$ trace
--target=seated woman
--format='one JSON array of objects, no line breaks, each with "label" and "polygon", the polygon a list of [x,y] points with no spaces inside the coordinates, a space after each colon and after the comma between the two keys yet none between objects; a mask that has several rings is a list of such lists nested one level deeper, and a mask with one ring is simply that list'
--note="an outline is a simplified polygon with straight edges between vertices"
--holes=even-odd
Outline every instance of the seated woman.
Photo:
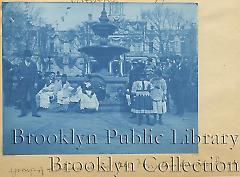
[{"label": "seated woman", "polygon": [[82,90],[82,88],[79,84],[76,89],[73,90],[76,90],[74,94],[73,92],[73,94],[70,98],[70,102],[73,103],[79,103],[79,102],[81,99],[82,93],[83,95]]},{"label": "seated woman", "polygon": [[54,91],[57,96],[57,102],[60,106],[61,107],[61,111],[67,111],[68,109],[68,104],[70,103],[70,99],[71,93],[73,89],[73,87],[71,87],[69,82],[67,80],[67,76],[68,75],[64,74],[61,76],[61,80],[57,83]]},{"label": "seated woman", "polygon": [[57,81],[56,83],[55,77],[55,73],[51,72],[53,73],[50,73],[50,74],[46,76],[46,80],[47,79],[45,84],[43,88],[40,90],[36,96],[36,99],[39,107],[47,109],[50,107],[50,104],[55,97],[54,93],[54,89],[56,85]]},{"label": "seated woman", "polygon": [[91,82],[90,81],[86,81],[86,83],[85,81],[82,87],[82,92],[83,93],[79,92],[80,105],[80,110],[90,109],[93,110],[98,111],[99,107],[99,102],[96,95],[93,90],[91,84]]}]

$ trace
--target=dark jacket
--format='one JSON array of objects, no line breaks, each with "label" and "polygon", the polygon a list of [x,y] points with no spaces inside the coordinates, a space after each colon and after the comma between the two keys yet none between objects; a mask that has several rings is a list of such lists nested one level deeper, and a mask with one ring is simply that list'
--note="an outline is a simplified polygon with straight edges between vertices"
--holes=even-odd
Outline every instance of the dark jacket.
[{"label": "dark jacket", "polygon": [[189,73],[188,69],[185,64],[182,64],[179,66],[174,65],[172,69],[172,81],[175,86],[186,86],[188,82],[189,78]]},{"label": "dark jacket", "polygon": [[29,82],[33,84],[37,82],[37,67],[35,63],[31,61],[29,66],[26,66],[25,62],[24,60],[21,64],[20,62],[19,69],[19,77],[22,82]]},{"label": "dark jacket", "polygon": [[3,78],[4,82],[7,82],[12,81],[13,71],[12,73],[13,65],[10,63],[12,62],[10,62],[6,59],[2,61],[3,67],[2,66],[3,74]]}]

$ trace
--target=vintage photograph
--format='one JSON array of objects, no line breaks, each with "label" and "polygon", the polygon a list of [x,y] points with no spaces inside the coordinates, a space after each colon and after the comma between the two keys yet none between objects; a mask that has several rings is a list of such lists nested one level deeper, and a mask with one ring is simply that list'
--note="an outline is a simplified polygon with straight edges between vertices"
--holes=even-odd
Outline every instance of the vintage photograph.
[{"label": "vintage photograph", "polygon": [[3,107],[3,155],[74,154],[157,154],[180,153],[198,153],[198,32],[198,4],[194,3],[125,3],[121,2],[89,3],[64,3],[2,2],[2,59]]}]

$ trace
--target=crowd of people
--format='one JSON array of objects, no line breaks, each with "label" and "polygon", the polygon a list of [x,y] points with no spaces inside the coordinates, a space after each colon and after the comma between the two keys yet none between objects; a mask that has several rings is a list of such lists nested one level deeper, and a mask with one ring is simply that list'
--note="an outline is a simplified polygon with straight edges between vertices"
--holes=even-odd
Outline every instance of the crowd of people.
[{"label": "crowd of people", "polygon": [[[144,117],[146,117],[149,124],[153,116],[155,121],[161,123],[162,119],[162,115],[171,109],[171,100],[175,106],[176,114],[183,117],[187,101],[189,91],[189,84],[193,86],[190,87],[197,89],[197,65],[189,65],[186,60],[179,56],[175,56],[172,60],[167,59],[159,65],[150,57],[147,62],[139,61],[133,62],[133,67],[129,73],[128,86],[125,91],[124,97],[131,112],[131,117],[137,119],[139,124],[141,124]],[[21,110],[19,117],[23,117],[27,115],[27,109],[31,106],[32,116],[37,117],[41,116],[36,112],[40,109],[54,109],[58,111],[65,112],[69,111],[69,105],[73,103],[78,106],[78,111],[85,112],[89,110],[99,111],[99,100],[103,100],[100,95],[94,91],[90,76],[83,83],[78,83],[77,86],[73,86],[69,83],[67,75],[58,73],[50,72],[43,74],[37,70],[37,66],[31,59],[32,55],[31,51],[26,50],[24,54],[24,59],[17,68],[17,87],[16,91],[19,92],[15,96],[19,104],[16,104]],[[12,95],[12,75],[14,68],[8,60],[4,58],[3,63],[3,79],[4,103],[7,107],[10,104]],[[197,93],[195,93],[196,100],[193,100],[197,103]],[[193,98],[192,94],[189,98]]]},{"label": "crowd of people", "polygon": [[[188,96],[192,99],[190,102],[195,104],[195,107],[197,107],[197,63],[189,63],[188,60],[184,60],[181,56],[176,56],[170,60],[168,59],[161,63],[161,65],[157,65],[151,58],[146,62],[135,62],[131,71],[129,75],[129,83],[127,92],[126,97],[128,101],[127,102],[130,108],[132,113],[132,117],[136,117],[138,120],[138,124],[141,124],[143,117],[147,117],[147,123],[150,124],[150,118],[153,114],[155,122],[162,123],[162,115],[168,111],[170,111],[170,102],[172,101],[175,108],[172,108],[171,112],[175,111],[175,114],[183,118],[188,101]],[[188,95],[191,91],[196,93]],[[193,91],[191,90],[196,89]]]},{"label": "crowd of people", "polygon": [[62,73],[60,81],[59,79],[59,81],[54,78],[56,78],[55,73],[52,72],[47,75],[46,82],[43,88],[38,92],[36,96],[36,100],[38,107],[46,109],[49,109],[52,104],[52,108],[55,104],[52,103],[57,103],[58,106],[57,107],[59,111],[67,112],[70,103],[75,103],[79,104],[79,109],[83,111],[87,109],[98,111],[99,107],[99,102],[96,95],[93,90],[92,87],[91,82],[89,79],[86,81],[80,84],[75,88],[71,86],[71,85],[67,80],[67,75]]},{"label": "crowd of people", "polygon": [[31,107],[32,117],[42,117],[36,112],[40,109],[53,109],[62,112],[67,112],[70,103],[74,103],[78,104],[79,110],[82,111],[89,110],[93,110],[98,111],[99,107],[99,102],[97,97],[94,91],[93,91],[91,82],[89,78],[75,87],[72,87],[70,83],[68,82],[67,75],[65,74],[60,75],[60,73],[48,72],[43,75],[41,72],[37,71],[37,67],[35,63],[31,60],[32,55],[31,51],[27,50],[24,54],[24,59],[17,68],[13,67],[10,62],[6,59],[3,60],[4,72],[3,70],[4,86],[4,102],[5,106],[10,105],[12,94],[13,77],[12,76],[13,70],[15,69],[17,74],[17,86],[16,90],[17,92],[15,100],[17,100],[16,106],[18,106],[21,111],[19,117],[25,117],[28,112],[28,108]]}]

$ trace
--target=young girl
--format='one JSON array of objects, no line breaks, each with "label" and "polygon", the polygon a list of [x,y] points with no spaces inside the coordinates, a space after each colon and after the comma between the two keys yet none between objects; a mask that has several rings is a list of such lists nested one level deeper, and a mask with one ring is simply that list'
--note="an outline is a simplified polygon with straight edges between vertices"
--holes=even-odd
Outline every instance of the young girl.
[{"label": "young girl", "polygon": [[157,121],[158,120],[160,124],[162,120],[162,114],[166,113],[167,109],[166,102],[167,96],[166,98],[167,90],[167,86],[165,80],[163,79],[161,71],[160,70],[156,72],[154,77],[150,80],[151,84],[150,95],[153,101],[153,112],[155,120]]},{"label": "young girl", "polygon": [[150,81],[148,81],[145,75],[146,74],[139,74],[138,76],[139,78],[133,83],[132,87],[132,91],[131,91],[133,95],[133,102],[131,106],[131,112],[136,115],[136,116],[138,119],[138,124],[141,125],[142,119],[144,114],[147,118],[148,124],[150,124],[149,120],[149,116],[152,112],[153,107],[152,102],[150,95]]}]

